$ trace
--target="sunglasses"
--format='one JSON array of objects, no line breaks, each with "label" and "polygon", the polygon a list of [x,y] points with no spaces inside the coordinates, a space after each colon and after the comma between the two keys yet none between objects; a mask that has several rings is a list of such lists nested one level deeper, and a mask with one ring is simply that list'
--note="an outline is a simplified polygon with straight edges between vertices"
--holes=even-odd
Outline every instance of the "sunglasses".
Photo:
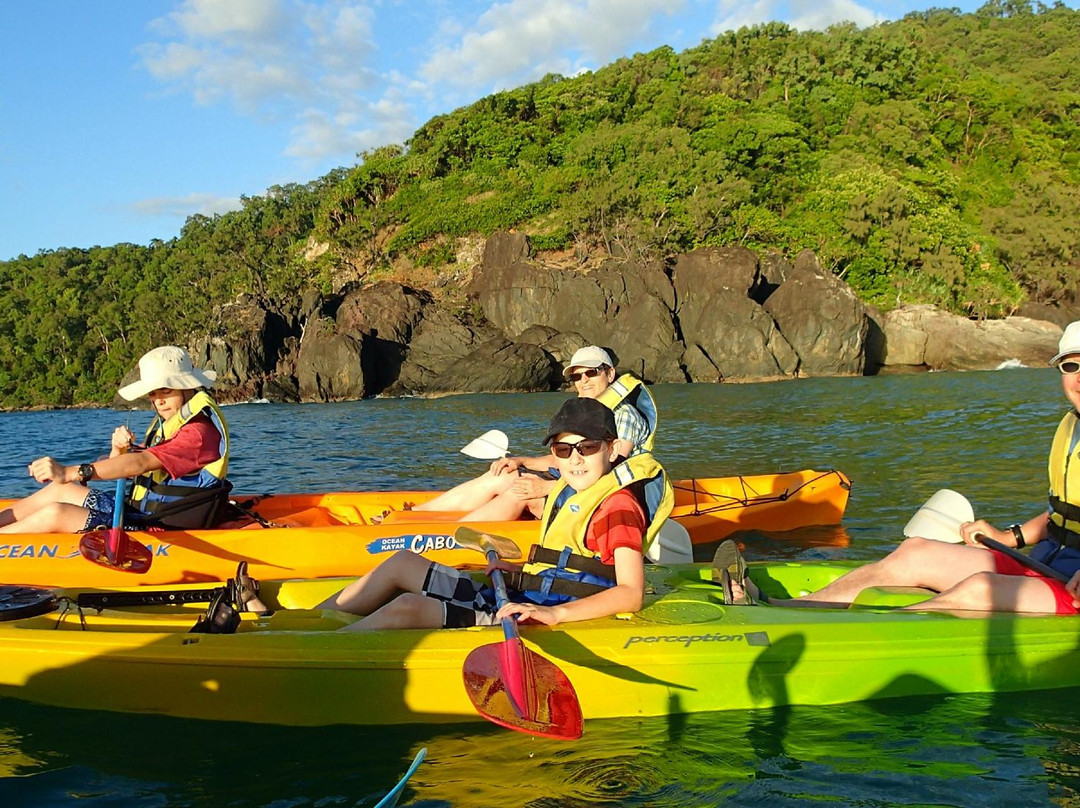
[{"label": "sunglasses", "polygon": [[571,373],[568,377],[570,381],[575,383],[584,377],[585,378],[593,378],[606,371],[605,365],[597,368],[591,368],[578,372]]},{"label": "sunglasses", "polygon": [[1080,372],[1080,361],[1071,360],[1060,362],[1057,366],[1060,372],[1065,375],[1071,375]]},{"label": "sunglasses", "polygon": [[603,447],[603,441],[585,439],[572,444],[566,442],[556,441],[551,444],[551,453],[560,459],[567,459],[576,450],[580,456],[585,457],[593,455],[599,452]]}]

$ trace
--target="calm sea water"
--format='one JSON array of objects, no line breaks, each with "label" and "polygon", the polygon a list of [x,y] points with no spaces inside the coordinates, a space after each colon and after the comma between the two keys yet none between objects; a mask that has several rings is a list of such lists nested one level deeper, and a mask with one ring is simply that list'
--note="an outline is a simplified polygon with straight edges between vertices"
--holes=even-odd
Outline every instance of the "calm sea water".
[{"label": "calm sea water", "polygon": [[[573,744],[542,740],[479,724],[395,730],[343,727],[293,729],[60,710],[0,699],[0,806],[342,806],[373,805],[423,745],[430,751],[402,803],[419,806],[644,806],[761,805],[940,806],[1080,804],[1080,692],[1041,693],[909,699],[821,708],[805,707],[587,723],[585,738]],[[660,386],[654,390],[662,415],[658,455],[676,478],[838,467],[854,480],[844,526],[744,536],[750,558],[875,558],[894,546],[908,517],[939,487],[955,488],[971,498],[977,513],[1001,524],[1030,517],[1045,504],[1045,462],[1052,431],[1065,406],[1055,370],[1014,369],[992,372],[811,380],[767,384]],[[534,452],[562,394],[457,396],[433,400],[375,400],[336,405],[244,405],[227,409],[236,449],[230,475],[242,492],[267,492],[447,487],[484,467],[456,450],[491,427],[507,431],[514,451]],[[16,496],[35,490],[25,464],[43,453],[77,463],[105,453],[111,428],[127,422],[138,433],[148,414],[94,410],[0,414],[0,491]]]}]

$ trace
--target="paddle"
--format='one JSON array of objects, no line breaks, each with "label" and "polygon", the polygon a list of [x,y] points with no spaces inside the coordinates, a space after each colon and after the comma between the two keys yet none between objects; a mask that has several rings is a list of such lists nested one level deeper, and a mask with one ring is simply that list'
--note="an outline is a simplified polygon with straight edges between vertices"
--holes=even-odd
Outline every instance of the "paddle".
[{"label": "paddle", "polygon": [[[974,520],[974,511],[968,500],[960,494],[949,489],[941,489],[914,515],[904,528],[904,536],[919,536],[945,542],[960,543],[964,540],[959,532],[960,525]],[[1066,583],[1070,580],[1068,576],[1016,549],[984,535],[980,535],[976,538],[982,545],[1003,553],[1042,575]]]},{"label": "paddle", "polygon": [[152,552],[147,546],[131,538],[121,527],[124,509],[125,479],[117,480],[112,527],[108,529],[99,529],[85,534],[80,538],[79,549],[84,558],[104,566],[122,571],[140,574],[147,572],[152,564]]},{"label": "paddle", "polygon": [[508,439],[505,433],[500,430],[489,430],[463,447],[460,452],[470,457],[478,459],[494,460],[509,456]]},{"label": "paddle", "polygon": [[425,758],[427,753],[427,748],[425,747],[419,750],[405,773],[395,786],[377,803],[375,804],[374,808],[393,808],[397,805],[401,795],[407,783]]},{"label": "paddle", "polygon": [[[516,619],[509,617],[502,620],[504,642],[480,646],[469,653],[463,666],[463,678],[466,690],[477,711],[487,719],[504,727],[543,737],[572,741],[582,736],[583,720],[579,701],[570,680],[553,662],[526,647],[519,634]],[[455,531],[455,540],[464,547],[479,544],[491,565],[499,561],[498,540],[510,540],[481,533],[465,525]],[[509,601],[501,570],[493,569],[491,573],[498,609]]]}]

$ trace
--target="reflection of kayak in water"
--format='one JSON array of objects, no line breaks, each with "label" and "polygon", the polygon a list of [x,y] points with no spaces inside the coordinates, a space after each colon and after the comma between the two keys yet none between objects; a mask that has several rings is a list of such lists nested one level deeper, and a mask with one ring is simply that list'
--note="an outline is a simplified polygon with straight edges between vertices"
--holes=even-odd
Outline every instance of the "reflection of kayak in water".
[{"label": "reflection of kayak in water", "polygon": [[416,754],[411,764],[403,776],[399,781],[373,808],[392,808],[397,805],[401,795],[409,780],[419,767],[422,762],[426,757],[427,751],[426,747],[420,749]]},{"label": "reflection of kayak in water", "polygon": [[[219,529],[152,532],[129,531],[127,535],[149,547],[153,555],[150,570],[138,576],[84,561],[79,552],[80,534],[31,534],[3,536],[0,540],[0,582],[53,586],[125,586],[225,580],[234,572],[239,561],[248,560],[250,574],[258,579],[305,578],[363,574],[397,550],[408,549],[449,565],[484,564],[476,552],[458,549],[452,538],[460,514],[408,510],[409,506],[433,498],[438,492],[349,492],[234,497],[251,514]],[[676,504],[673,516],[696,543],[715,542],[737,530],[754,529],[782,531],[804,526],[839,523],[846,507],[850,483],[841,472],[808,470],[783,474],[675,481]],[[473,523],[478,529],[507,536],[525,549],[539,539],[538,521]]]},{"label": "reflection of kayak in water", "polygon": [[[921,694],[1020,691],[1080,686],[1080,665],[1075,620],[1067,617],[899,612],[895,607],[930,596],[927,590],[870,588],[848,609],[802,609],[779,606],[726,606],[707,566],[649,567],[647,605],[639,613],[550,627],[522,625],[524,644],[557,665],[572,683],[586,721],[599,718],[651,716],[793,704],[828,704]],[[276,612],[268,617],[245,614],[234,634],[189,634],[204,606],[94,608],[43,599],[46,611],[35,616],[27,595],[19,618],[0,623],[0,695],[60,706],[223,720],[299,725],[440,723],[484,720],[474,709],[461,677],[465,660],[474,649],[502,640],[501,627],[356,633],[335,631],[357,617],[309,609],[342,586],[345,580],[263,581],[259,597]],[[751,563],[750,576],[771,596],[796,595],[819,588],[857,565],[850,563],[769,563]]]}]

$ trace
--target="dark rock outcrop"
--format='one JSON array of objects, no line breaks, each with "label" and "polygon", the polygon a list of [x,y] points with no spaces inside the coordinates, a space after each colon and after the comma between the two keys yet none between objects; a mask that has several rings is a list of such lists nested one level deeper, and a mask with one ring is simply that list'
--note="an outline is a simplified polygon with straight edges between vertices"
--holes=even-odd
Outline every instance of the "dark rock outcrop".
[{"label": "dark rock outcrop", "polygon": [[832,273],[822,269],[814,253],[804,250],[797,258],[787,277],[764,303],[764,308],[773,318],[784,337],[798,355],[800,376],[863,375],[867,365],[867,341],[873,325],[868,307],[859,300],[849,286]]},{"label": "dark rock outcrop", "polygon": [[547,266],[533,256],[525,235],[499,232],[487,240],[481,262],[467,291],[477,305],[464,312],[437,303],[429,293],[392,281],[350,286],[328,297],[312,289],[290,300],[265,304],[245,296],[219,310],[212,332],[191,346],[195,361],[220,373],[215,395],[223,402],[250,399],[332,401],[375,395],[416,395],[458,392],[555,390],[565,386],[560,371],[576,349],[594,343],[611,350],[619,366],[651,382],[707,382],[762,380],[801,376],[867,374],[898,367],[942,369],[990,368],[1010,359],[1037,366],[1054,353],[1062,325],[1023,317],[978,323],[925,306],[904,307],[883,315],[859,301],[843,280],[824,270],[809,250],[790,262],[774,250],[759,255],[742,247],[703,248],[664,263],[612,258],[592,271]]}]

